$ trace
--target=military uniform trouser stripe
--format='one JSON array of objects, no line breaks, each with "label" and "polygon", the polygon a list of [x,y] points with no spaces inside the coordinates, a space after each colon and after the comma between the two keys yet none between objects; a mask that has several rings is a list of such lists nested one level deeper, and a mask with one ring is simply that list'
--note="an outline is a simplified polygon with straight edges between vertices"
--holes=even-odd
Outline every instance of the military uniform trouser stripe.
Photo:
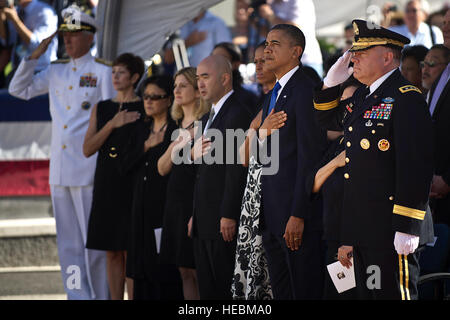
[{"label": "military uniform trouser stripe", "polygon": [[402,300],[411,300],[409,290],[409,279],[408,260],[407,255],[402,255],[398,254],[399,262],[399,284]]}]

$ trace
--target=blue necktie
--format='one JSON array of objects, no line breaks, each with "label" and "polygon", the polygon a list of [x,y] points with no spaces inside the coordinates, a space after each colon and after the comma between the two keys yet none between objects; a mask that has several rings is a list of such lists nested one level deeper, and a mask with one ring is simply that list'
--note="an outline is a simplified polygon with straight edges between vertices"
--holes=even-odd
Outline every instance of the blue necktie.
[{"label": "blue necktie", "polygon": [[281,86],[278,81],[277,81],[272,91],[270,102],[268,110],[267,115],[270,114],[270,113],[275,106],[279,89],[281,88]]}]

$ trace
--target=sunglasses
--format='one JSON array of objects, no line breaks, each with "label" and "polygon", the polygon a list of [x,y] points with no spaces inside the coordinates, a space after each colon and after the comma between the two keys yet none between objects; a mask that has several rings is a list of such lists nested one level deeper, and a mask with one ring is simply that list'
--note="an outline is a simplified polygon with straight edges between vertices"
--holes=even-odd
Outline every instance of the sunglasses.
[{"label": "sunglasses", "polygon": [[143,96],[143,100],[147,100],[149,99],[155,101],[164,99],[168,98],[168,95],[167,94],[163,95],[148,95],[144,94]]},{"label": "sunglasses", "polygon": [[438,65],[444,64],[446,63],[439,63],[432,61],[422,61],[419,63],[421,68],[424,68],[426,64],[427,66],[432,68]]}]

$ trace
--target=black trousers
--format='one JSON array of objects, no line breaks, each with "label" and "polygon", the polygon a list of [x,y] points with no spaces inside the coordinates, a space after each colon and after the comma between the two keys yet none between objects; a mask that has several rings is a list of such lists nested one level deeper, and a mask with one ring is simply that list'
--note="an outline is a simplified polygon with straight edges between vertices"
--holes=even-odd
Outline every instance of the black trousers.
[{"label": "black trousers", "polygon": [[418,299],[417,284],[419,276],[419,252],[407,255],[400,255],[393,249],[368,248],[355,246],[353,250],[356,285],[356,299],[371,300],[414,300]]},{"label": "black trousers", "polygon": [[204,239],[194,238],[194,254],[198,281],[200,300],[228,300],[232,299],[231,288],[234,272],[236,244],[237,244],[236,238],[231,242],[226,242],[222,239]]},{"label": "black trousers", "polygon": [[164,264],[160,264],[155,272],[153,280],[142,278],[134,278],[133,291],[133,300],[168,300],[172,301],[177,300],[184,300],[182,284],[180,275],[178,269],[175,265]]},{"label": "black trousers", "polygon": [[267,256],[269,272],[273,292],[275,300],[297,300],[312,299],[317,300],[322,299],[323,295],[324,272],[325,268],[324,264],[325,248],[321,231],[309,230],[305,224],[302,243],[298,251],[292,251],[287,248],[285,241],[282,236],[274,235],[267,229],[263,231],[263,243]]}]

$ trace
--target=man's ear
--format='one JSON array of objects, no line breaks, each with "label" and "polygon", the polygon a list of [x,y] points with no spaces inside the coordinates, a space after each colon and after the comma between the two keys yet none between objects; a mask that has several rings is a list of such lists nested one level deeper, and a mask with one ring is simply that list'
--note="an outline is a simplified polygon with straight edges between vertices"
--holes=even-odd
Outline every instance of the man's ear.
[{"label": "man's ear", "polygon": [[221,77],[222,77],[221,81],[223,86],[225,86],[231,82],[231,75],[228,73],[223,73]]},{"label": "man's ear", "polygon": [[294,55],[296,59],[300,60],[300,56],[301,57],[303,52],[303,48],[300,46],[294,46],[294,48],[293,55]]}]

